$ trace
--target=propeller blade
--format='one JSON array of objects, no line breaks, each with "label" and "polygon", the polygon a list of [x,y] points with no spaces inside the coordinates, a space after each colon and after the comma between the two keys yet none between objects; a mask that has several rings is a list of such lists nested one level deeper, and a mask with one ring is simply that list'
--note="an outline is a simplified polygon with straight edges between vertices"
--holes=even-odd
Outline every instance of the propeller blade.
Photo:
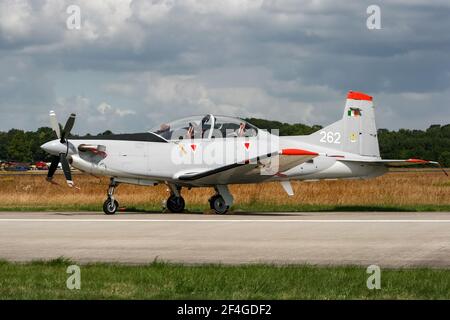
[{"label": "propeller blade", "polygon": [[65,142],[65,138],[69,136],[71,130],[72,130],[75,120],[76,115],[73,112],[68,119],[63,130],[61,137],[61,143],[63,143]]},{"label": "propeller blade", "polygon": [[58,139],[62,138],[61,137],[60,127],[56,117],[56,115],[54,111],[50,111],[49,118],[50,116],[50,123],[52,128],[55,132],[57,136]]},{"label": "propeller blade", "polygon": [[51,161],[51,163],[48,171],[47,178],[48,181],[51,181],[56,170],[58,166],[60,158],[59,156],[52,156]]},{"label": "propeller blade", "polygon": [[70,167],[65,154],[60,154],[60,160],[66,181],[69,187],[73,187],[74,184],[72,180],[72,176],[71,174]]}]

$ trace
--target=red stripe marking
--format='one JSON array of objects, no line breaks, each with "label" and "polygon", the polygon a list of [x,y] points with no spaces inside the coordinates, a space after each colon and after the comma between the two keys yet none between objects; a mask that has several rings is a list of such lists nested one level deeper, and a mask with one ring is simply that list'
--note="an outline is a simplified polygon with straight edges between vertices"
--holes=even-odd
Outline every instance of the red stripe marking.
[{"label": "red stripe marking", "polygon": [[300,155],[307,156],[305,155],[317,156],[318,154],[318,153],[305,150],[299,149],[283,149],[281,152],[282,155]]},{"label": "red stripe marking", "polygon": [[414,158],[406,160],[406,162],[415,163],[429,163],[429,161],[420,159],[412,159]]},{"label": "red stripe marking", "polygon": [[372,101],[373,99],[373,97],[361,92],[348,91],[347,99],[362,100]]}]

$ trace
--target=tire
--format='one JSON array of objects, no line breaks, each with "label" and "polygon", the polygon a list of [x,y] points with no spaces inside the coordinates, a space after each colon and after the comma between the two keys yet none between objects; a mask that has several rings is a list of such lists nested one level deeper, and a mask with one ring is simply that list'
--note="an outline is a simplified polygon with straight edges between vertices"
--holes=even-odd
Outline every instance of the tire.
[{"label": "tire", "polygon": [[103,205],[103,209],[104,213],[108,215],[112,215],[115,214],[119,206],[118,201],[114,200],[113,202],[109,197],[104,203]]},{"label": "tire", "polygon": [[228,211],[229,207],[229,206],[226,205],[224,198],[220,195],[214,195],[214,196],[210,198],[209,203],[210,201],[210,208],[214,210],[216,214],[224,214]]},{"label": "tire", "polygon": [[167,199],[166,204],[166,206],[169,211],[173,213],[180,213],[184,211],[185,206],[185,202],[183,197],[178,197],[174,195],[172,195]]}]

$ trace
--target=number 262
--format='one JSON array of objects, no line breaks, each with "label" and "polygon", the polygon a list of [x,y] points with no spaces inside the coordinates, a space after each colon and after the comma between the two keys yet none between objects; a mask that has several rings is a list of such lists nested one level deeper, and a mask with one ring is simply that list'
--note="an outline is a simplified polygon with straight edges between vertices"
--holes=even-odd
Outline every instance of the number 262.
[{"label": "number 262", "polygon": [[320,142],[327,143],[331,143],[340,144],[340,141],[341,135],[339,132],[325,131],[318,132],[321,136]]}]

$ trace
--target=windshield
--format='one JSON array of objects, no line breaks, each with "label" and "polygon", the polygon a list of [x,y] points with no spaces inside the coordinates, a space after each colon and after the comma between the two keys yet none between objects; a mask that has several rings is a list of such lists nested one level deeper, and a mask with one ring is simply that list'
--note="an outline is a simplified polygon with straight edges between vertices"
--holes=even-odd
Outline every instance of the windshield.
[{"label": "windshield", "polygon": [[237,137],[252,137],[257,135],[258,129],[249,123],[241,119],[237,118],[222,116],[214,116],[211,114],[203,116],[196,116],[180,119],[172,122],[164,123],[150,131],[161,136],[167,140],[200,139],[222,138]]},{"label": "windshield", "polygon": [[247,122],[239,118],[228,117],[224,116],[217,116],[214,128],[215,128],[215,132],[219,133],[220,132],[219,136],[224,137],[252,137],[257,135],[258,129],[254,126]]}]

